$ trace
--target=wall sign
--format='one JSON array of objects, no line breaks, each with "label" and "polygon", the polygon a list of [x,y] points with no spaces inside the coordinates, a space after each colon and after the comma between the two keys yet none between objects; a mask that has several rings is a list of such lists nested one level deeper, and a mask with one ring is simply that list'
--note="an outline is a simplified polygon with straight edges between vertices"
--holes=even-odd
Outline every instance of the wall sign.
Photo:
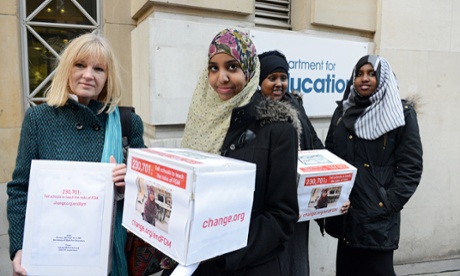
[{"label": "wall sign", "polygon": [[331,116],[336,106],[336,101],[342,99],[347,82],[351,75],[353,67],[361,56],[368,54],[369,48],[369,43],[332,39],[314,37],[303,34],[292,32],[251,30],[250,34],[253,41],[259,54],[266,51],[273,50],[277,50],[286,55],[290,67],[289,78],[289,86],[288,91],[296,90],[302,93],[305,107],[308,116],[315,117],[327,117]]}]

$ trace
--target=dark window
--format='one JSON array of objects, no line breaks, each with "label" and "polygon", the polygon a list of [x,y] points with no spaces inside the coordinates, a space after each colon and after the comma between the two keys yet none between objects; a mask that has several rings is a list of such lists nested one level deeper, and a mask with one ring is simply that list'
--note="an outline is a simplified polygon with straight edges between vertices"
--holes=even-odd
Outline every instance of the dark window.
[{"label": "dark window", "polygon": [[41,0],[21,0],[21,14],[23,25],[21,26],[23,50],[23,60],[25,106],[40,104],[44,101],[44,93],[50,84],[55,66],[60,53],[68,41],[84,33],[99,31],[101,27],[100,20],[100,6],[101,0],[49,0],[45,1]]}]

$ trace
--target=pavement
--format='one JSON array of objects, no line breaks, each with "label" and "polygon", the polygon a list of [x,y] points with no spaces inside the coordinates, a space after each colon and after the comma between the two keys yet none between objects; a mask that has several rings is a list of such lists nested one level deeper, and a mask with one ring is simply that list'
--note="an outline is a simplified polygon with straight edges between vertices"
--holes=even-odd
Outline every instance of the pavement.
[{"label": "pavement", "polygon": [[[395,271],[398,276],[460,276],[460,259],[452,259],[448,260],[434,261],[407,264],[395,265]],[[161,272],[150,275],[152,276],[160,276]],[[310,275],[313,276],[318,276],[316,275]]]},{"label": "pavement", "polygon": [[396,274],[399,276],[412,276],[416,275],[431,276],[460,276],[460,259],[449,259],[451,260],[446,260],[425,262],[417,263],[396,265],[395,268]]},{"label": "pavement", "polygon": [[[404,264],[396,265],[395,269],[397,276],[460,276],[460,257],[459,259],[455,259],[435,261],[424,262],[418,263]],[[11,263],[6,256],[2,256],[0,263],[0,276],[7,276],[12,275],[11,267]],[[162,273],[156,273],[151,276],[158,276]],[[310,275],[313,276],[323,276],[321,275]]]}]

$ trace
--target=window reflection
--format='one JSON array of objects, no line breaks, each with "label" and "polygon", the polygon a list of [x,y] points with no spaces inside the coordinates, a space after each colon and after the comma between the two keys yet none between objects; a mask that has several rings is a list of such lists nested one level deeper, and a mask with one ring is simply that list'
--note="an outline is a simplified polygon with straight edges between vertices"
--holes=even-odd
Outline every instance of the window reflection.
[{"label": "window reflection", "polygon": [[[72,1],[68,0],[53,0],[43,8],[39,12],[32,20],[41,22],[52,23],[78,24],[83,25],[91,25],[91,22],[83,13]],[[92,0],[79,0],[76,1],[91,18],[95,21],[97,20],[97,5],[98,1]],[[43,2],[42,0],[27,0],[27,16],[31,15]]]},{"label": "window reflection", "polygon": [[[25,5],[26,15],[29,20],[26,23],[26,37],[28,61],[27,68],[29,77],[28,82],[28,91],[26,95],[29,100],[29,104],[38,104],[43,102],[44,93],[49,85],[51,80],[50,75],[54,70],[58,57],[49,49],[53,49],[58,55],[67,43],[74,38],[84,33],[91,32],[100,27],[97,15],[100,0],[79,0],[75,1],[82,7],[77,7],[71,0],[54,0],[42,7],[43,0],[24,0]],[[35,16],[28,18],[31,14],[35,14]],[[78,29],[75,25],[81,25]]]},{"label": "window reflection", "polygon": [[[38,92],[35,91],[38,87],[54,69],[58,58],[52,54],[46,46],[40,42],[29,30],[27,36],[28,43],[29,71],[29,88],[31,94],[35,92],[38,93],[30,96],[37,97],[43,97],[43,94],[49,84]],[[89,31],[84,29],[70,29],[58,28],[36,27],[31,28],[53,49],[58,53],[59,53],[70,40],[80,35]]]}]

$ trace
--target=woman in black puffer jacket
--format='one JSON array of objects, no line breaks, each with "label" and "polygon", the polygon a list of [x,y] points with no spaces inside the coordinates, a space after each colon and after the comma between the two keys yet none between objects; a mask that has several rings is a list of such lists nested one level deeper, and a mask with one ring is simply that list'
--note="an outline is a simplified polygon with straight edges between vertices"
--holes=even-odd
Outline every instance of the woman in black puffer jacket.
[{"label": "woman in black puffer jacket", "polygon": [[[326,148],[353,165],[358,169],[354,186],[350,195],[351,207],[341,226],[337,254],[337,275],[395,275],[393,264],[393,253],[398,247],[400,235],[400,211],[414,193],[420,181],[423,167],[422,160],[422,146],[414,103],[400,99],[398,87],[395,76],[386,60],[378,56],[365,56],[360,59],[354,69],[349,88],[334,113],[326,140]],[[326,223],[327,232],[333,230]]]}]

